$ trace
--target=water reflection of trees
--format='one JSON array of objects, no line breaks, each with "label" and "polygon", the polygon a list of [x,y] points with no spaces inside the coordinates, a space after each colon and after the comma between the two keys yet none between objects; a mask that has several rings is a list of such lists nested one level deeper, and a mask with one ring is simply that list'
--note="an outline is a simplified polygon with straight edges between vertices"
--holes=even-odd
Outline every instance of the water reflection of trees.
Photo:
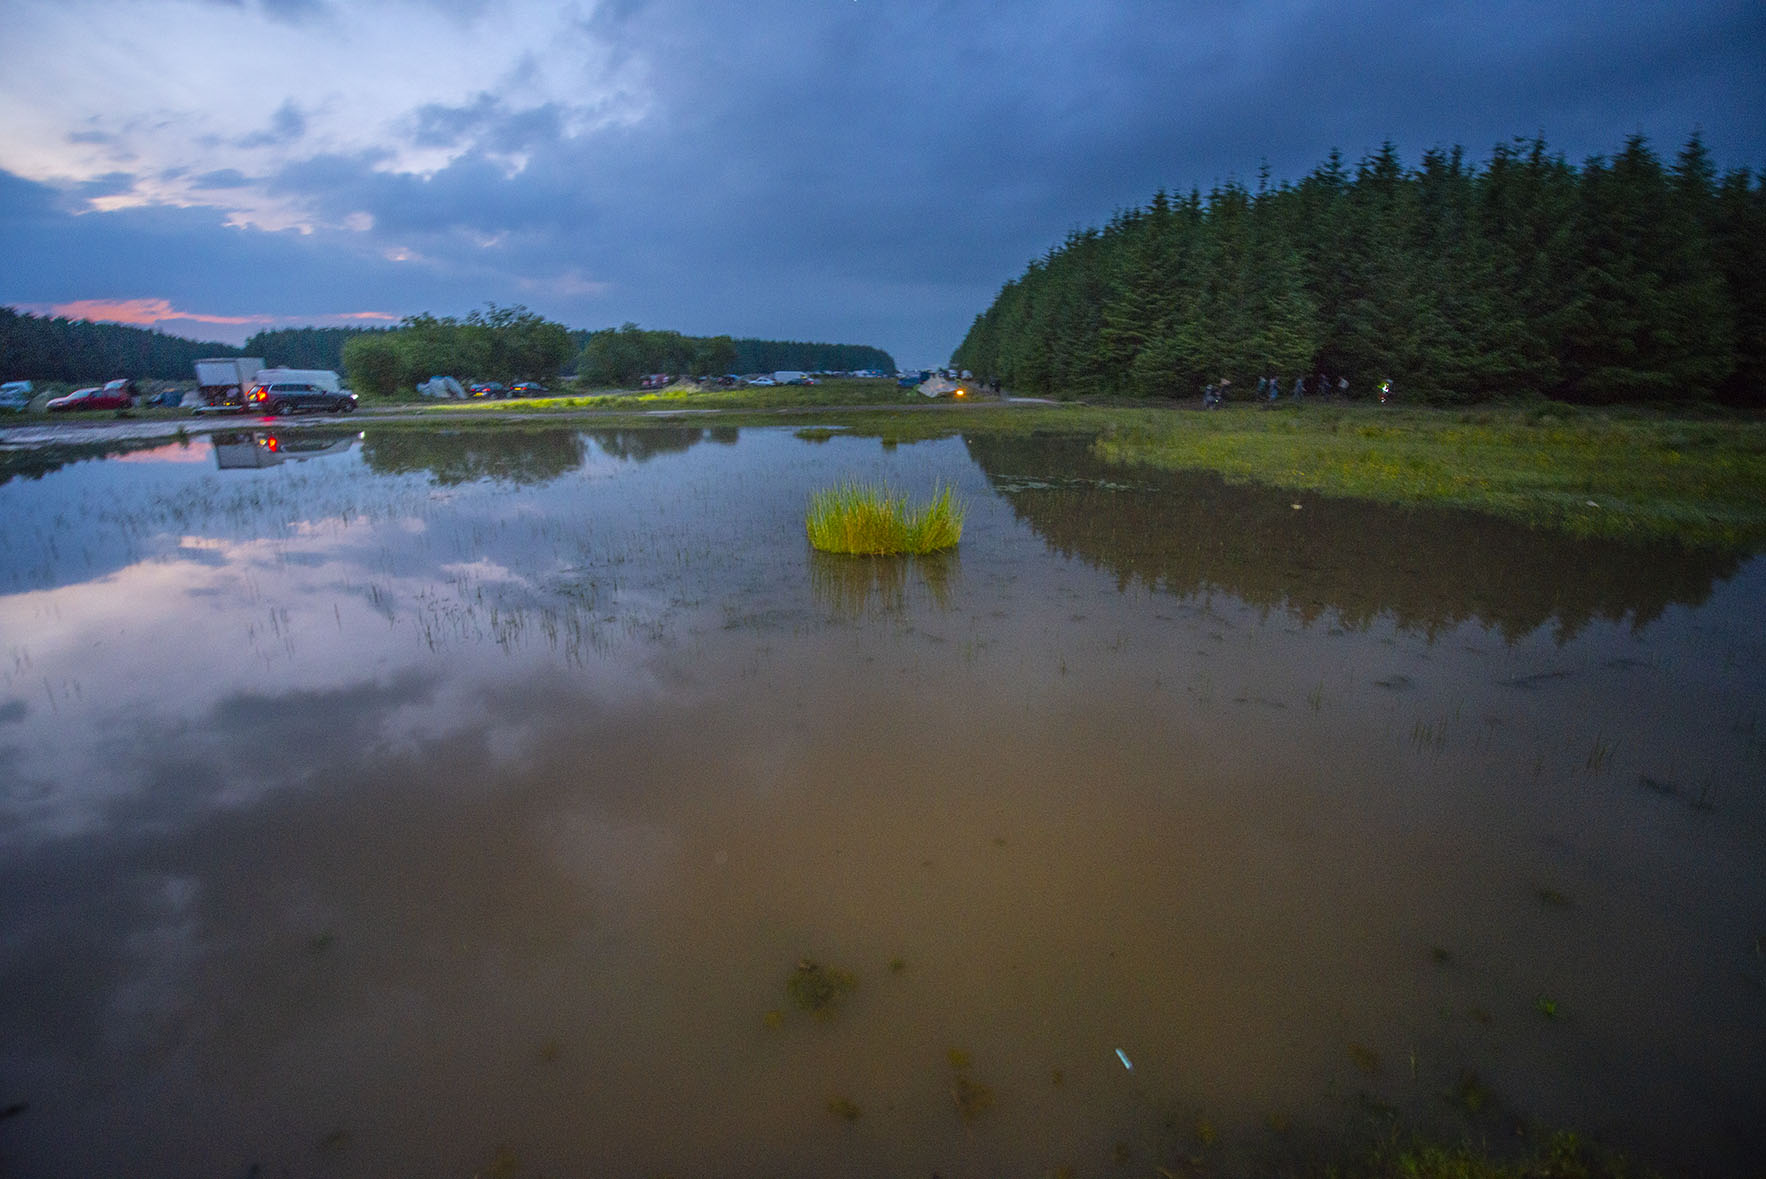
[{"label": "water reflection of trees", "polygon": [[838,617],[857,621],[873,608],[883,613],[898,613],[906,606],[912,584],[922,586],[929,601],[940,610],[950,610],[956,585],[960,579],[960,564],[956,552],[948,551],[913,557],[881,557],[832,554],[812,550],[810,568],[811,587],[816,600]]},{"label": "water reflection of trees", "polygon": [[500,480],[520,485],[540,485],[582,466],[591,442],[610,458],[641,463],[662,455],[681,453],[706,440],[726,444],[736,441],[739,431],[733,427],[709,429],[696,427],[663,426],[590,431],[553,427],[527,429],[401,430],[370,432],[362,448],[369,468],[382,474],[427,471],[438,484],[453,485],[484,479]]},{"label": "water reflection of trees", "polygon": [[185,449],[191,444],[189,437],[155,437],[142,439],[116,440],[69,445],[25,446],[0,450],[0,486],[16,478],[37,480],[75,463],[121,456],[175,445]]},{"label": "water reflection of trees", "polygon": [[660,455],[681,453],[708,439],[726,443],[734,440],[737,431],[733,428],[721,428],[710,431],[701,428],[671,427],[648,427],[644,428],[592,431],[588,435],[604,453],[612,457],[638,462],[643,462]]},{"label": "water reflection of trees", "polygon": [[540,485],[581,467],[586,453],[583,435],[575,430],[554,428],[531,430],[501,428],[469,431],[401,430],[369,431],[363,443],[363,455],[370,469],[381,474],[428,472],[437,484],[454,485],[488,479],[523,485]]},{"label": "water reflection of trees", "polygon": [[1514,639],[1548,624],[1566,639],[1597,618],[1647,624],[1673,604],[1701,604],[1716,582],[1734,575],[1746,557],[1732,552],[1684,549],[1671,543],[1625,544],[1550,533],[1461,510],[1396,507],[1229,484],[1209,473],[1173,473],[1105,464],[1091,455],[1085,439],[976,437],[966,439],[970,452],[1013,508],[1053,549],[1112,572],[1123,586],[1135,581],[1182,597],[1217,589],[1260,607],[1285,609],[1309,623],[1329,612],[1347,626],[1360,627],[1387,613],[1403,628],[1431,633],[1475,618]]}]

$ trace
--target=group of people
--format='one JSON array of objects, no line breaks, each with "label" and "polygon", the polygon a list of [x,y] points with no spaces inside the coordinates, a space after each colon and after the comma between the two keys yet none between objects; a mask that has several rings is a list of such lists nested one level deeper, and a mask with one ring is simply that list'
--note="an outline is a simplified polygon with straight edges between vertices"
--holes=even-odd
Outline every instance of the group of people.
[{"label": "group of people", "polygon": [[[1305,375],[1296,377],[1291,388],[1291,397],[1296,402],[1303,401],[1309,390],[1316,397],[1329,396],[1333,391],[1340,397],[1347,397],[1349,386],[1347,377],[1339,377],[1333,385],[1322,371],[1309,380]],[[1216,408],[1224,402],[1231,380],[1224,378],[1217,383],[1206,385],[1203,394],[1203,408]],[[1273,403],[1279,400],[1282,391],[1279,379],[1274,377],[1260,377],[1257,386],[1257,400]],[[1378,386],[1379,401],[1384,405],[1390,399],[1392,382],[1388,379],[1380,382]]]}]

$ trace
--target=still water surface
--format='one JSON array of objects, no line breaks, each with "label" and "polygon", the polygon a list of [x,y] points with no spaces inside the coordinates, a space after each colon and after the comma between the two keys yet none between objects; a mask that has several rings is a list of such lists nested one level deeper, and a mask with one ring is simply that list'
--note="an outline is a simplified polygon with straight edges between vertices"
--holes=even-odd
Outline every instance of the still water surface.
[{"label": "still water surface", "polygon": [[[1672,1170],[1733,1174],[1766,1158],[1757,1102],[1766,1084],[1766,560],[1571,541],[1459,514],[1378,509],[1098,465],[1076,440],[801,438],[786,430],[674,429],[534,432],[225,434],[100,458],[50,453],[0,487],[0,1107],[0,1170],[9,1175],[1074,1175],[1257,1172],[1391,1122],[1500,1143],[1535,1124],[1574,1127]],[[949,481],[969,506],[961,549],[942,560],[900,563],[818,558],[801,532],[809,491],[846,478],[884,479],[916,495]],[[818,1016],[795,1006],[787,983],[839,970],[857,981]]]}]

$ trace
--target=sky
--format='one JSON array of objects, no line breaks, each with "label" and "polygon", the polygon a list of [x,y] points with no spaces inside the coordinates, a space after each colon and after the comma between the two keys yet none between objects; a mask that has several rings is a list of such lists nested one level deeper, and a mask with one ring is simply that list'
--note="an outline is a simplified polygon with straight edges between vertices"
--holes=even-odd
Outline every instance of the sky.
[{"label": "sky", "polygon": [[1336,148],[1351,164],[1390,140],[1410,166],[1429,148],[1460,146],[1478,163],[1499,143],[1536,135],[1573,162],[1617,151],[1637,133],[1669,160],[1696,130],[1721,168],[1766,169],[1766,4],[1741,0],[963,0],[0,0],[0,306],[129,324],[233,344],[260,330],[307,325],[391,325],[416,312],[461,316],[486,304],[521,305],[575,329],[619,326],[881,346],[905,367],[942,365],[1003,284],[1067,235],[1170,190],[1299,180]]}]

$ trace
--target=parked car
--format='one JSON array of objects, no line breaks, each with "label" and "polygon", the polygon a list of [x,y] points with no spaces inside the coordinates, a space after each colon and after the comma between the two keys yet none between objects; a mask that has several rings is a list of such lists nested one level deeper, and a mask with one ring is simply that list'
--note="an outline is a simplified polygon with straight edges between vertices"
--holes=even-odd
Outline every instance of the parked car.
[{"label": "parked car", "polygon": [[89,387],[48,401],[45,408],[50,412],[67,412],[110,409],[119,410],[133,408],[132,383],[126,379],[112,380],[101,387]]},{"label": "parked car", "polygon": [[357,396],[352,392],[327,390],[312,384],[300,382],[255,383],[246,395],[246,408],[277,415],[283,415],[308,410],[338,413],[351,412],[357,407]]},{"label": "parked car", "polygon": [[473,398],[502,399],[511,396],[509,391],[502,383],[493,381],[472,384],[468,389],[469,396]]},{"label": "parked car", "polygon": [[776,383],[771,377],[755,377],[747,380],[746,384],[753,387],[773,387]]},{"label": "parked car", "polygon": [[521,382],[513,386],[510,392],[512,396],[521,397],[535,397],[548,395],[548,388],[536,382]]}]

